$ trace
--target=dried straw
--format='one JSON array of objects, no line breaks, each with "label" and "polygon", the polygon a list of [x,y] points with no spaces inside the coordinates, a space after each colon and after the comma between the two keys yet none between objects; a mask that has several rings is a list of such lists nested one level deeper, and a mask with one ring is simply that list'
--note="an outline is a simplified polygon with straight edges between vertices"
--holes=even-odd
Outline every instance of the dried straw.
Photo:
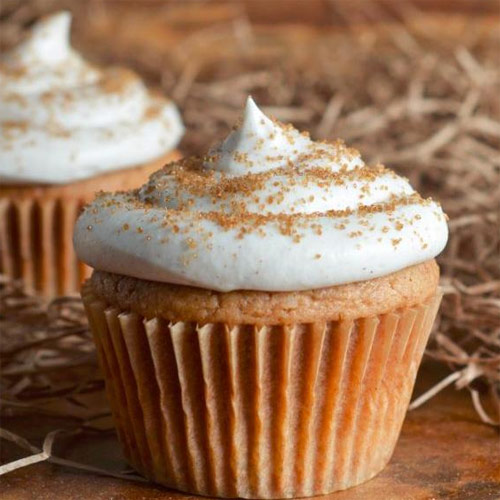
[{"label": "dried straw", "polygon": [[22,414],[33,411],[48,415],[75,418],[84,422],[108,411],[106,406],[97,407],[88,405],[89,395],[97,391],[102,392],[103,382],[97,370],[95,351],[84,313],[81,301],[78,297],[65,297],[56,299],[46,306],[42,300],[24,293],[19,282],[9,282],[5,281],[0,283],[0,329],[2,333],[0,351],[2,363],[0,381],[2,414],[7,416]]},{"label": "dried straw", "polygon": [[[419,406],[450,384],[469,390],[478,415],[487,424],[500,425],[500,94],[499,45],[498,19],[488,20],[465,16],[432,17],[407,4],[397,3],[397,14],[388,15],[375,3],[354,15],[345,2],[331,2],[331,18],[345,26],[340,31],[323,28],[264,28],[251,25],[241,8],[228,7],[212,27],[200,26],[191,18],[190,34],[177,43],[164,44],[156,37],[153,42],[128,30],[113,29],[116,44],[101,43],[113,23],[126,22],[127,17],[112,15],[104,2],[91,3],[91,14],[66,1],[81,14],[77,41],[97,60],[127,63],[175,97],[182,109],[188,132],[182,146],[187,154],[203,152],[210,143],[224,135],[237,116],[246,95],[252,94],[265,110],[310,132],[317,138],[342,137],[361,150],[368,161],[382,161],[406,175],[418,190],[441,201],[450,218],[450,241],[440,260],[445,297],[426,356],[450,366],[451,374],[412,403],[411,409]],[[0,301],[2,414],[11,416],[30,411],[76,417],[80,426],[90,425],[109,411],[105,408],[90,401],[104,388],[96,368],[94,350],[78,298],[61,298],[46,306],[37,299],[23,294],[16,283],[0,283]],[[0,46],[6,46],[18,40],[23,26],[60,1],[9,2],[0,18]],[[151,32],[160,21],[163,32],[174,31],[187,14],[177,5],[150,18]],[[47,459],[48,452],[32,448],[32,461]]]}]

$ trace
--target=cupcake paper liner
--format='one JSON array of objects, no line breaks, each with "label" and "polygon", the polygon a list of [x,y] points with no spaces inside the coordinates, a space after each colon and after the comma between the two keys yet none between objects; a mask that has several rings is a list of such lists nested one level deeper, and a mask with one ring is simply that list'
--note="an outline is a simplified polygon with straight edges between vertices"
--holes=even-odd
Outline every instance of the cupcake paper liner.
[{"label": "cupcake paper liner", "polygon": [[14,197],[0,197],[0,273],[11,279],[19,279],[23,281],[25,289],[29,292],[37,292],[46,297],[71,294],[79,291],[82,281],[90,275],[92,269],[78,261],[74,252],[72,241],[74,223],[84,203],[82,199],[42,196],[30,198]]},{"label": "cupcake paper liner", "polygon": [[138,166],[109,172],[68,184],[40,186],[0,186],[0,274],[5,274],[10,280],[20,280],[27,292],[36,293],[46,298],[79,293],[82,283],[90,276],[92,269],[77,259],[73,247],[73,231],[75,222],[84,205],[93,199],[96,193],[101,190],[119,191],[134,188],[140,185],[154,172],[169,162],[177,160],[181,156],[177,150],[166,152],[162,157]]},{"label": "cupcake paper liner", "polygon": [[85,285],[82,295],[96,343],[119,439],[130,464],[150,480],[182,491],[211,496],[257,498],[279,498],[319,495],[351,487],[375,476],[389,461],[396,443],[412,391],[417,371],[441,298],[440,292],[421,305],[369,318],[287,325],[258,325],[198,324],[190,322],[169,322],[161,318],[145,318],[133,312],[110,306],[94,295],[89,285]]}]

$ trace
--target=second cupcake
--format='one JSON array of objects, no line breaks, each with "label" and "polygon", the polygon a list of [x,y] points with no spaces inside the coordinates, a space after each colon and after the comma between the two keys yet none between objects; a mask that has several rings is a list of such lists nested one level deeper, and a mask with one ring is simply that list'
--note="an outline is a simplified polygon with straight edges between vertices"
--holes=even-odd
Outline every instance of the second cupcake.
[{"label": "second cupcake", "polygon": [[98,68],[85,61],[71,47],[69,41],[70,13],[60,12],[39,21],[21,44],[0,58],[0,272],[13,279],[23,279],[27,289],[49,296],[77,292],[81,281],[87,274],[87,268],[76,260],[71,241],[74,222],[83,204],[93,198],[96,191],[129,189],[145,181],[150,173],[179,156],[175,148],[183,132],[180,116],[173,103],[149,91],[134,73],[123,68]]}]

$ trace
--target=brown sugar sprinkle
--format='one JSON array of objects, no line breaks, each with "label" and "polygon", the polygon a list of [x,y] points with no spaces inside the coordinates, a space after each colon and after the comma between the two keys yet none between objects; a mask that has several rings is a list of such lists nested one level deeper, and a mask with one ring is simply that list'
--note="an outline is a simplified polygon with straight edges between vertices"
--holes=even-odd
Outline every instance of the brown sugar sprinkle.
[{"label": "brown sugar sprinkle", "polygon": [[187,246],[191,249],[194,249],[198,246],[193,238],[188,238],[186,241]]},{"label": "brown sugar sprinkle", "polygon": [[27,75],[28,71],[28,67],[26,65],[18,64],[14,65],[2,63],[0,63],[0,72],[6,75],[10,78],[16,79],[20,79]]},{"label": "brown sugar sprinkle", "polygon": [[[329,218],[333,220],[345,218],[354,215],[361,217],[368,217],[373,214],[394,212],[399,206],[415,204],[428,204],[430,200],[422,199],[419,194],[415,193],[410,196],[400,198],[384,203],[379,203],[367,206],[363,206],[353,210],[349,209],[343,210],[332,210],[324,212],[320,212],[293,214],[261,214],[236,211],[230,213],[212,212],[187,212],[183,210],[170,209],[166,210],[162,226],[166,228],[170,227],[174,233],[180,232],[178,222],[186,219],[186,215],[193,221],[195,230],[197,227],[197,223],[203,221],[211,221],[224,230],[238,230],[238,238],[243,238],[246,234],[257,232],[265,226],[271,224],[275,224],[281,234],[291,237],[293,241],[300,241],[300,230],[311,229],[321,236],[322,231],[322,224],[318,223],[318,219]],[[345,229],[347,223],[343,221],[334,226],[338,229]],[[351,233],[353,237],[361,236],[362,231]],[[390,229],[385,225],[381,232],[387,233]]]},{"label": "brown sugar sprinkle", "polygon": [[6,121],[2,123],[1,131],[2,129],[2,134],[5,139],[11,139],[15,137],[20,134],[24,133],[28,130],[28,126],[29,126],[27,122],[11,121]]},{"label": "brown sugar sprinkle", "polygon": [[[191,220],[191,226],[184,226],[183,233],[193,230],[201,231],[200,222],[206,220],[213,222],[224,230],[238,230],[238,237],[242,238],[247,234],[254,232],[261,234],[264,226],[274,224],[282,235],[290,236],[293,241],[300,241],[301,236],[300,231],[308,229],[321,236],[323,227],[317,220],[331,219],[336,221],[334,227],[339,230],[344,230],[349,222],[348,217],[354,215],[362,220],[364,227],[369,227],[368,219],[372,214],[383,213],[392,214],[398,207],[408,205],[428,205],[432,200],[422,198],[417,192],[411,195],[398,198],[393,196],[390,201],[357,207],[356,209],[330,210],[324,212],[264,214],[247,212],[245,202],[232,202],[228,205],[232,210],[228,213],[217,211],[202,212],[192,211],[188,205],[178,209],[169,208],[165,210],[161,225],[175,233],[181,232],[179,224],[187,220]],[[125,207],[129,209],[149,210],[152,204],[138,200],[139,193],[137,189],[126,193],[119,193],[120,197],[104,193],[98,193],[97,201],[105,208],[112,208]],[[389,232],[389,227],[385,226],[380,230],[384,233]],[[123,229],[128,230],[130,225],[124,224]],[[360,235],[351,233],[353,237]]]},{"label": "brown sugar sprinkle", "polygon": [[114,69],[106,70],[101,72],[102,76],[98,82],[99,88],[102,92],[109,94],[118,94],[122,93],[133,83],[139,80],[135,73],[125,68],[112,68]]},{"label": "brown sugar sprinkle", "polygon": [[143,120],[147,121],[148,120],[152,120],[157,118],[161,115],[162,109],[163,108],[160,106],[153,105],[148,107],[145,111],[143,116]]},{"label": "brown sugar sprinkle", "polygon": [[311,224],[311,229],[313,229],[315,233],[319,236],[323,235],[322,234],[322,226],[319,224]]},{"label": "brown sugar sprinkle", "polygon": [[249,154],[236,151],[236,152],[233,153],[233,157],[236,162],[244,164],[247,168],[251,168],[254,164],[254,162],[248,159],[248,155]]},{"label": "brown sugar sprinkle", "polygon": [[[236,194],[250,197],[254,193],[265,188],[267,182],[277,176],[284,177],[283,181],[277,180],[271,184],[282,192],[288,192],[296,185],[315,185],[321,188],[326,188],[331,185],[342,185],[349,181],[357,180],[365,182],[371,182],[383,175],[396,175],[382,165],[359,167],[348,170],[344,168],[337,172],[321,167],[303,168],[299,169],[293,165],[278,168],[263,172],[246,174],[242,176],[232,177],[203,167],[203,159],[198,157],[168,165],[150,178],[150,184],[142,190],[146,194],[151,194],[156,191],[160,192],[164,189],[172,189],[174,197],[178,198],[180,193],[185,191],[194,196],[208,196],[224,200]],[[274,199],[268,199],[266,203],[273,203]]]}]

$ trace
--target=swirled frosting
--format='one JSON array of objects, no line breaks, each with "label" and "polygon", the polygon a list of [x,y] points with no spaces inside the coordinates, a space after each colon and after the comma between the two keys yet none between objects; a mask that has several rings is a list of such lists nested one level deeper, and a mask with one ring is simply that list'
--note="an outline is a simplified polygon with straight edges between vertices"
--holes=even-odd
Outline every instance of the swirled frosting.
[{"label": "swirled frosting", "polygon": [[221,291],[248,289],[267,291],[291,291],[318,288],[365,280],[388,274],[432,258],[445,247],[448,232],[445,216],[437,202],[420,197],[405,179],[380,165],[370,166],[364,164],[358,152],[345,146],[343,142],[314,142],[305,134],[267,118],[249,97],[242,121],[221,144],[212,149],[206,158],[191,158],[170,164],[154,174],[139,190],[119,194],[103,193],[86,209],[77,222],[74,242],[79,257],[96,269],[150,280],[201,287]]},{"label": "swirled frosting", "polygon": [[141,164],[159,157],[173,148],[182,136],[183,128],[178,111],[173,103],[158,95],[153,95],[133,72],[122,68],[100,69],[86,62],[70,47],[69,36],[71,17],[68,12],[60,12],[38,22],[23,42],[0,58],[0,181],[11,184],[35,183],[48,184],[68,183],[118,169]]}]

